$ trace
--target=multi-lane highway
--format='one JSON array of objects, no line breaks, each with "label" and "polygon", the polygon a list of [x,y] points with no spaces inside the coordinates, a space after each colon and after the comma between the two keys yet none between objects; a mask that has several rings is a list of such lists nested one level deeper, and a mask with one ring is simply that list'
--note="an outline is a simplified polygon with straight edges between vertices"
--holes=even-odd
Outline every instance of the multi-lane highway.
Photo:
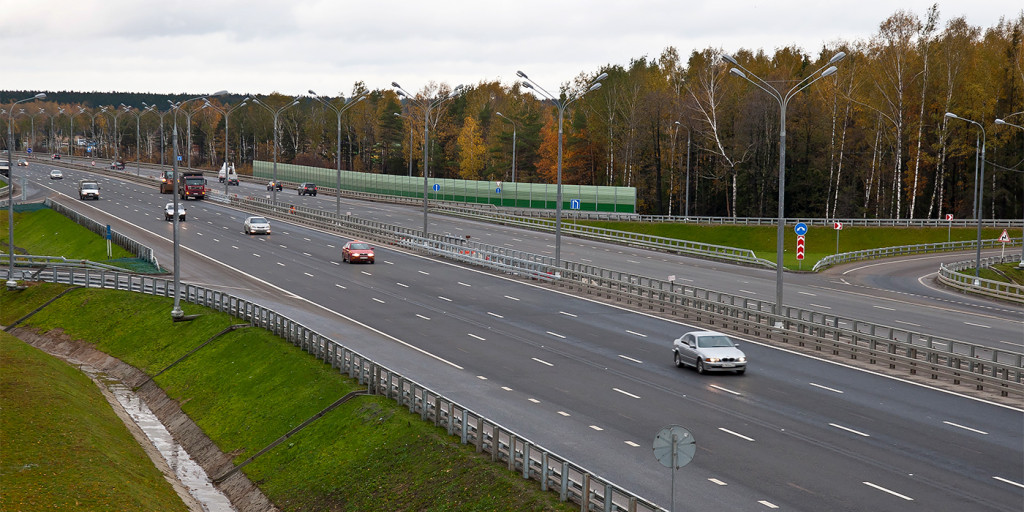
[{"label": "multi-lane highway", "polygon": [[[693,462],[676,473],[676,503],[679,510],[966,510],[1019,511],[1024,503],[1024,412],[810,358],[737,337],[752,363],[746,375],[701,375],[672,366],[669,342],[692,326],[619,309],[472,269],[378,246],[376,265],[341,264],[340,247],[348,239],[272,219],[273,236],[245,236],[240,228],[246,214],[206,200],[188,203],[188,221],[181,225],[182,278],[259,301],[477,411],[668,509],[670,473],[651,454],[652,437],[664,426],[679,423],[694,433],[698,449]],[[787,302],[891,325],[899,321],[918,324],[925,330],[968,341],[975,334],[1006,349],[1021,349],[1021,310],[931,289],[927,279],[908,289],[900,275],[934,272],[936,259],[919,268],[915,261],[890,267],[848,266],[820,275],[787,275]],[[171,196],[159,195],[156,188],[103,177],[101,201],[83,203],[74,198],[73,187],[83,172],[65,169],[65,181],[48,180],[49,165],[30,170],[29,197],[67,195],[61,201],[154,247],[165,267],[171,263],[171,224],[163,219],[163,205]],[[562,258],[654,276],[673,274],[697,286],[760,298],[774,297],[774,272],[565,238]],[[432,215],[430,228],[545,255],[553,252],[551,235]],[[417,208],[345,200],[342,213],[414,227],[423,223]],[[334,197],[302,197],[286,189],[277,199],[333,210]],[[242,193],[265,195],[265,190],[246,185]]]}]

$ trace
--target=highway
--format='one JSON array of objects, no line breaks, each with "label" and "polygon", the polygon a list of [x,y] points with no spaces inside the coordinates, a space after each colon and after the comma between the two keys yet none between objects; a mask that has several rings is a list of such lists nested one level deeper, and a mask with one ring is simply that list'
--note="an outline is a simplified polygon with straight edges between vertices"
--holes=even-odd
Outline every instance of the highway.
[{"label": "highway", "polygon": [[[670,341],[692,327],[555,292],[544,287],[379,246],[376,265],[349,265],[340,263],[341,237],[271,219],[274,235],[249,237],[240,230],[245,214],[205,200],[187,203],[189,220],[182,224],[182,280],[215,287],[261,302],[479,412],[668,509],[670,472],[655,461],[650,448],[656,431],[669,424],[681,424],[694,433],[698,448],[694,461],[676,473],[676,510],[966,510],[1019,511],[1024,500],[1024,416],[1021,409],[996,405],[792,353],[734,336],[752,362],[746,375],[701,375],[671,365]],[[822,275],[787,274],[787,300],[796,305],[842,310],[844,316],[884,323],[911,321],[946,336],[969,340],[972,335],[1011,349],[1021,349],[1021,310],[932,289],[920,263],[912,260],[892,266],[834,269]],[[29,199],[64,193],[63,202],[154,247],[165,267],[171,264],[171,223],[163,220],[163,204],[171,198],[145,186],[103,177],[101,201],[79,202],[73,188],[82,171],[65,170],[65,181],[49,181],[48,166],[31,170]],[[696,286],[760,298],[774,297],[774,272],[563,238],[563,258],[656,276],[674,274]],[[551,235],[432,215],[431,230],[469,235],[485,242],[545,254],[553,253]],[[344,200],[343,208],[356,216],[415,227],[423,222],[416,208]],[[286,189],[277,199],[333,210],[334,197],[301,197]],[[921,286],[906,285],[899,275],[912,275]],[[265,191],[243,185],[246,194],[265,195]]]}]

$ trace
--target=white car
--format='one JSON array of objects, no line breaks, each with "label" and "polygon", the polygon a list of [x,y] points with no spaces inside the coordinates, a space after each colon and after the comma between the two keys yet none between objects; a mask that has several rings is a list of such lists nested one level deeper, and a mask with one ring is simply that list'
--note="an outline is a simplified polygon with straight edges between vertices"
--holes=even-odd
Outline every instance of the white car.
[{"label": "white car", "polygon": [[[169,201],[165,206],[165,220],[169,221],[173,220],[175,214],[174,203]],[[186,219],[186,210],[185,206],[179,203],[177,210],[177,214],[180,221],[184,222]]]},{"label": "white car", "polygon": [[255,234],[271,234],[271,228],[269,223],[266,218],[257,216],[250,216],[244,222],[244,226],[243,228],[245,233],[250,235]]},{"label": "white car", "polygon": [[63,179],[63,175],[62,171],[55,169],[51,171],[49,175],[51,180],[56,179]]},{"label": "white car", "polygon": [[738,374],[743,374],[747,366],[747,360],[744,353],[735,345],[727,335],[714,331],[692,331],[673,341],[673,357],[676,367],[693,366],[700,373],[715,371],[732,371]]}]

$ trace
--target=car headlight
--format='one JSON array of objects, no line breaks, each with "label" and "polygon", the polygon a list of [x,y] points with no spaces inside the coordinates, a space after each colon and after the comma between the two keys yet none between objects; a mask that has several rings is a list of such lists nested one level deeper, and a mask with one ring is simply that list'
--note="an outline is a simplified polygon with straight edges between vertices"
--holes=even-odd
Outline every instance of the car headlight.
[{"label": "car headlight", "polygon": [[738,358],[739,363],[740,362],[746,362],[746,360],[745,356],[742,356]]},{"label": "car headlight", "polygon": [[721,359],[716,357],[709,357],[705,358],[705,361],[708,362],[716,363],[721,361]]}]

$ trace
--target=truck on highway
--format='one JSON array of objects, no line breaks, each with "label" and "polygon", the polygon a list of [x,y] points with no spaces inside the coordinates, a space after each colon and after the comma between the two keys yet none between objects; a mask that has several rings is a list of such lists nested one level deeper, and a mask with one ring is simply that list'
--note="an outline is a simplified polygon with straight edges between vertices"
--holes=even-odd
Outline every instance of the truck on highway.
[{"label": "truck on highway", "polygon": [[177,191],[182,200],[186,200],[190,198],[195,199],[204,199],[206,194],[206,181],[202,171],[193,171],[179,171]]},{"label": "truck on highway", "polygon": [[99,192],[100,188],[97,181],[90,179],[86,179],[79,182],[78,191],[81,200],[92,199],[98,200],[100,196]]},{"label": "truck on highway", "polygon": [[169,194],[174,192],[173,169],[165,170],[162,173],[159,189],[161,194]]},{"label": "truck on highway", "polygon": [[220,170],[218,174],[218,179],[221,184],[227,181],[228,185],[239,185],[238,175],[233,164],[229,164],[225,162]]}]

